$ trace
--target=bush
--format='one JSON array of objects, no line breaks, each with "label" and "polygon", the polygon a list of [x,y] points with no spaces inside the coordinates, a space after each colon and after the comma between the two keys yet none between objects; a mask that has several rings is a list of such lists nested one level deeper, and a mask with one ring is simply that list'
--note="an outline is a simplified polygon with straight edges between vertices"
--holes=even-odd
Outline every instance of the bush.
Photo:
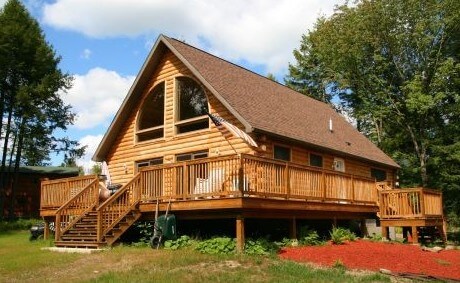
[{"label": "bush", "polygon": [[196,241],[192,240],[189,236],[185,235],[182,236],[175,240],[168,240],[164,242],[164,247],[165,249],[176,250],[196,244]]},{"label": "bush", "polygon": [[29,230],[33,224],[34,225],[43,222],[42,220],[38,219],[21,219],[21,218],[16,220],[10,221],[0,221],[0,231],[3,232],[19,230]]},{"label": "bush", "polygon": [[198,243],[195,249],[203,253],[214,254],[231,254],[235,253],[236,247],[236,239],[228,238],[230,237],[216,237],[211,239],[202,241]]},{"label": "bush", "polygon": [[356,240],[356,235],[353,233],[348,229],[343,228],[339,227],[334,227],[330,233],[332,243],[335,244],[342,244],[346,241],[352,241]]},{"label": "bush", "polygon": [[301,227],[301,228],[299,232],[299,241],[301,245],[311,246],[314,245],[321,245],[325,242],[321,240],[317,232],[317,231],[309,229],[307,226]]},{"label": "bush", "polygon": [[244,251],[246,254],[253,255],[264,255],[275,254],[279,251],[279,247],[276,243],[272,242],[271,242],[264,238],[260,238],[256,240],[248,239],[245,243],[245,247]]}]

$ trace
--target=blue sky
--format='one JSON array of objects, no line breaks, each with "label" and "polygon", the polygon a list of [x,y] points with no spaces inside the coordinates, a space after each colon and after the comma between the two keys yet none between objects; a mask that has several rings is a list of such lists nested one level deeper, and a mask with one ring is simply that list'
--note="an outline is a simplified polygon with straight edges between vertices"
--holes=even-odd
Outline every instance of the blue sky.
[{"label": "blue sky", "polygon": [[[91,167],[91,157],[111,122],[113,117],[132,84],[153,44],[161,33],[183,40],[192,45],[263,75],[273,73],[281,82],[287,72],[288,62],[294,62],[292,51],[300,45],[301,36],[311,29],[319,15],[331,15],[335,4],[343,4],[343,0],[227,0],[220,1],[206,0],[59,0],[52,1],[35,0],[22,0],[31,15],[38,20],[48,41],[62,58],[60,66],[62,70],[74,76],[74,84],[67,94],[63,94],[63,100],[72,105],[78,118],[65,134],[88,147],[86,156],[77,162],[87,168]],[[55,166],[62,162],[62,157],[51,157]],[[0,0],[0,8],[7,1]]]}]

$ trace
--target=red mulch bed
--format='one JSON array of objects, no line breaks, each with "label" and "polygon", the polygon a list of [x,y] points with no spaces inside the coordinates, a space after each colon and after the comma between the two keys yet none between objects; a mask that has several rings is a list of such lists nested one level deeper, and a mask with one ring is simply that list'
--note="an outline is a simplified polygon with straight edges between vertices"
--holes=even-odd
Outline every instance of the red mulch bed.
[{"label": "red mulch bed", "polygon": [[359,240],[354,242],[348,242],[342,245],[333,245],[330,243],[324,246],[296,247],[282,249],[279,256],[282,258],[302,262],[309,262],[324,266],[332,267],[339,260],[349,269],[355,269],[377,271],[383,268],[389,270],[393,273],[405,273],[418,274],[437,277],[438,278],[455,279],[460,280],[460,250],[444,250],[438,253],[428,251],[424,251],[418,246],[405,244],[374,242],[363,240]]}]

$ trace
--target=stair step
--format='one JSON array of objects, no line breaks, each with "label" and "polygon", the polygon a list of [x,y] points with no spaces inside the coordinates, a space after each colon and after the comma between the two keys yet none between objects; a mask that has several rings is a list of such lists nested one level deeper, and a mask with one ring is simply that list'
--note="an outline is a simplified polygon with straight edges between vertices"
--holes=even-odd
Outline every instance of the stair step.
[{"label": "stair step", "polygon": [[72,241],[55,241],[54,243],[56,247],[60,247],[77,248],[85,248],[94,249],[106,246],[107,245],[106,242],[82,242],[76,241],[78,242]]},{"label": "stair step", "polygon": [[97,239],[97,235],[66,235],[68,234],[61,236],[61,240],[82,241],[96,241]]}]

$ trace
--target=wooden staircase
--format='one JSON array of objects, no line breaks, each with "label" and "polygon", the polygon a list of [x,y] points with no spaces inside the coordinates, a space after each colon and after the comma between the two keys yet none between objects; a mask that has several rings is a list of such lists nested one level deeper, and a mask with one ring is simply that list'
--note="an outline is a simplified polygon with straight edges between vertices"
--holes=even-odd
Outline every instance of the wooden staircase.
[{"label": "wooden staircase", "polygon": [[139,183],[139,176],[136,176],[133,180],[119,190],[103,203],[99,205],[99,184],[97,178],[57,210],[56,215],[56,222],[55,247],[81,248],[88,248],[93,249],[113,245],[121,235],[141,217],[141,213],[138,209],[139,199],[139,194],[137,194]]},{"label": "wooden staircase", "polygon": [[139,210],[133,210],[126,214],[102,239],[102,241],[98,241],[97,232],[98,230],[97,211],[91,211],[86,213],[74,225],[61,235],[59,240],[54,242],[56,247],[81,248],[98,248],[113,245],[120,236],[140,218],[141,214]]}]

